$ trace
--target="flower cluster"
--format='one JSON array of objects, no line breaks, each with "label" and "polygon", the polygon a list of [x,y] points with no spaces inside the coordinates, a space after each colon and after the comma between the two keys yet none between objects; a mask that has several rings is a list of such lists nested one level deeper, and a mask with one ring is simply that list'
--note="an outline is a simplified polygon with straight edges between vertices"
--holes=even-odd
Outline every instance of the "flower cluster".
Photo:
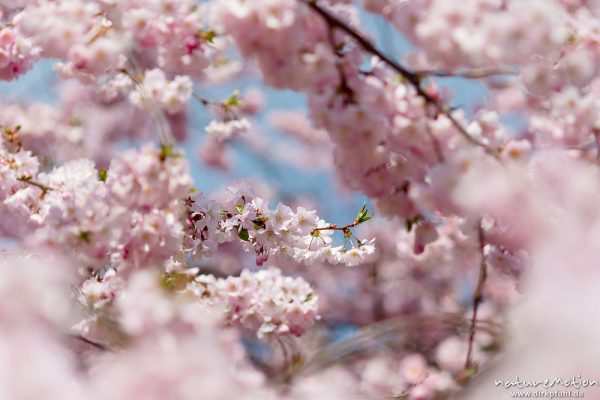
[{"label": "flower cluster", "polygon": [[148,1],[144,0],[128,0],[118,2],[117,6],[122,14],[122,21],[123,27],[141,49],[154,52],[157,58],[157,65],[169,73],[184,74],[200,76],[203,69],[211,63],[211,58],[218,52],[215,41],[214,33],[206,28],[206,6],[197,4],[195,0],[187,0],[176,2],[169,0]]},{"label": "flower cluster", "polygon": [[[421,61],[428,68],[487,67],[501,65],[517,65],[521,67],[521,77],[529,90],[537,94],[543,94],[554,88],[565,85],[586,86],[597,72],[597,61],[599,54],[596,46],[599,25],[594,15],[594,7],[583,2],[573,2],[536,0],[523,3],[519,1],[467,0],[460,9],[440,0],[431,0],[404,2],[391,2],[376,0],[364,0],[365,7],[369,10],[383,15],[420,48],[425,59]],[[536,20],[533,28],[528,22]]]},{"label": "flower cluster", "polygon": [[235,39],[242,55],[251,58],[257,58],[265,83],[280,88],[291,88],[297,90],[317,91],[323,87],[339,80],[336,58],[333,52],[326,25],[296,0],[270,1],[233,1],[221,0],[215,2],[217,17],[224,31]]},{"label": "flower cluster", "polygon": [[175,156],[164,158],[154,147],[148,147],[143,150],[126,152],[120,158],[113,160],[108,170],[97,170],[93,162],[85,159],[71,161],[48,172],[38,173],[40,162],[29,151],[6,152],[0,160],[5,174],[3,206],[20,214],[31,224],[31,236],[37,242],[76,248],[94,267],[110,261],[136,266],[147,263],[164,261],[169,258],[180,248],[183,235],[183,230],[179,220],[183,199],[191,189],[191,180],[185,161]]},{"label": "flower cluster", "polygon": [[192,95],[192,80],[187,76],[177,76],[171,81],[167,80],[164,72],[160,69],[146,70],[143,80],[137,86],[136,90],[130,93],[130,101],[135,105],[141,108],[146,108],[150,110],[157,108],[164,110],[171,115],[183,111]]},{"label": "flower cluster", "polygon": [[209,65],[214,54],[218,53],[218,47],[211,46],[214,35],[205,29],[204,7],[198,7],[194,1],[186,1],[175,4],[171,1],[124,1],[110,5],[103,1],[62,0],[57,2],[43,1],[28,6],[18,17],[16,24],[20,32],[33,40],[35,44],[42,48],[44,56],[62,59],[68,63],[61,66],[61,70],[94,75],[115,71],[124,65],[120,62],[132,47],[136,46],[150,55],[154,54],[156,65],[172,73],[192,74],[200,76],[203,69]]},{"label": "flower cluster", "polygon": [[39,48],[33,46],[29,40],[21,36],[20,33],[13,28],[5,27],[0,27],[0,80],[12,80],[29,70],[38,57],[39,52]]},{"label": "flower cluster", "polygon": [[[300,261],[324,261],[356,265],[368,259],[374,252],[373,241],[362,241],[353,237],[349,228],[344,229],[344,237],[352,246],[332,246],[331,234],[338,227],[324,223],[315,213],[299,206],[295,211],[280,203],[274,211],[269,209],[266,201],[254,195],[252,189],[246,184],[230,186],[219,200],[197,204],[190,198],[192,183],[187,162],[168,145],[159,149],[149,146],[139,150],[128,150],[113,160],[107,170],[97,170],[93,162],[84,159],[71,161],[47,173],[38,173],[39,161],[29,151],[7,152],[2,159],[5,173],[5,205],[17,211],[37,227],[33,236],[40,242],[75,247],[95,265],[108,262],[137,267],[155,263],[161,264],[184,248],[196,256],[210,255],[221,243],[240,241],[246,250],[256,255],[256,265],[262,265],[271,257],[284,259],[290,257]],[[364,209],[355,220],[356,225],[370,219]]]},{"label": "flower cluster", "polygon": [[[341,263],[351,266],[367,261],[374,253],[374,240],[361,240],[355,238],[349,228],[344,229],[345,246],[334,246],[332,240],[333,231],[342,229],[327,223],[318,217],[315,210],[309,210],[299,206],[295,211],[280,202],[275,209],[270,209],[266,200],[256,196],[246,181],[235,185],[230,185],[217,201],[194,203],[190,204],[188,211],[187,235],[190,240],[188,250],[193,254],[210,255],[220,243],[241,241],[246,251],[256,255],[256,264],[261,266],[271,258],[284,261],[291,258],[299,262],[313,262],[326,261],[333,264]],[[363,210],[354,222],[355,226],[368,220],[367,211]]]},{"label": "flower cluster", "polygon": [[233,119],[235,120],[223,121],[218,121],[214,120],[210,122],[205,129],[206,133],[218,141],[224,141],[230,139],[246,132],[250,129],[250,124],[248,120],[244,119]]},{"label": "flower cluster", "polygon": [[161,277],[152,270],[138,270],[125,283],[113,270],[109,270],[100,277],[94,277],[85,281],[79,290],[78,301],[87,308],[88,318],[79,323],[77,329],[89,337],[106,340],[109,321],[116,320],[124,333],[138,337],[168,330],[187,331],[203,326],[209,314],[218,321],[225,321],[229,324],[242,327],[257,334],[259,338],[277,337],[290,335],[301,336],[318,320],[318,297],[308,283],[302,279],[284,276],[279,269],[272,268],[251,272],[245,269],[238,277],[216,278],[212,275],[199,275],[195,277],[188,272],[166,272]]},{"label": "flower cluster", "polygon": [[119,69],[125,50],[123,36],[113,29],[113,23],[105,17],[100,4],[93,2],[84,2],[77,0],[62,0],[57,2],[43,1],[28,7],[18,16],[17,29],[42,49],[42,56],[56,58],[66,61],[61,68],[65,71],[72,71],[73,76],[78,73],[89,74],[102,74]]},{"label": "flower cluster", "polygon": [[533,137],[540,145],[561,146],[567,147],[584,152],[593,150],[596,146],[588,147],[596,140],[600,126],[600,105],[595,96],[600,87],[600,83],[596,78],[589,87],[584,90],[573,87],[569,87],[555,92],[545,101],[539,101],[531,100],[531,113],[528,117],[528,129]]},{"label": "flower cluster", "polygon": [[216,279],[210,275],[201,275],[188,285],[185,290],[202,299],[211,301],[224,306],[229,321],[256,332],[258,337],[265,338],[273,336],[283,336],[291,334],[298,336],[302,335],[314,322],[318,317],[317,303],[318,297],[308,283],[301,278],[294,278],[283,276],[280,270],[271,267],[255,272],[244,270],[239,277],[230,277],[223,279]]}]

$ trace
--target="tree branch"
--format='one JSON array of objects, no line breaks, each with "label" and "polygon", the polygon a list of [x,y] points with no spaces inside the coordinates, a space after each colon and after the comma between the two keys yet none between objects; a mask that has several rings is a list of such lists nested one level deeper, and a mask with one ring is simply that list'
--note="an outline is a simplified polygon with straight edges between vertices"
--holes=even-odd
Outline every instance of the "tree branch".
[{"label": "tree branch", "polygon": [[472,366],[472,358],[476,329],[478,311],[480,306],[483,301],[483,292],[486,280],[487,280],[487,266],[484,255],[485,239],[482,225],[480,220],[478,227],[478,237],[480,256],[480,268],[478,281],[473,296],[473,309],[471,319],[469,334],[468,350],[465,365],[465,370],[469,370]]},{"label": "tree branch", "polygon": [[48,186],[34,180],[30,177],[18,177],[17,180],[39,188],[43,192],[42,195],[44,195],[48,192],[54,189]]},{"label": "tree branch", "polygon": [[438,99],[430,94],[423,88],[421,77],[416,73],[408,69],[378,49],[368,40],[353,28],[334,14],[318,4],[317,0],[301,0],[311,9],[322,17],[329,25],[339,29],[351,37],[366,51],[376,56],[399,74],[413,86],[419,96],[423,98],[427,104],[433,105],[437,113],[446,116],[452,124],[465,139],[472,144],[482,148],[489,154],[497,158],[498,156],[495,151],[479,140],[471,136],[466,129],[452,114],[449,108]]},{"label": "tree branch", "polygon": [[519,73],[518,69],[510,67],[499,66],[501,67],[492,67],[458,70],[441,70],[437,69],[429,70],[415,71],[416,75],[422,78],[434,76],[437,77],[455,77],[469,79],[479,79],[496,76],[507,75],[514,75]]},{"label": "tree branch", "polygon": [[596,162],[600,162],[600,129],[596,128],[593,131],[595,141],[596,149]]},{"label": "tree branch", "polygon": [[110,350],[106,345],[99,343],[95,342],[80,335],[74,334],[69,334],[66,336],[72,339],[80,341],[102,351],[106,351]]}]

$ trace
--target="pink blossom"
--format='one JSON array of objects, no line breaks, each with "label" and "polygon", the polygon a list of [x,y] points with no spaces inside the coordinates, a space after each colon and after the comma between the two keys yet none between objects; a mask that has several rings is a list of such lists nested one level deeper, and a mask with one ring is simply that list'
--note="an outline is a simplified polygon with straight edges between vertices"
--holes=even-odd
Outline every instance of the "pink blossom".
[{"label": "pink blossom", "polygon": [[318,298],[307,283],[300,278],[295,279],[282,276],[280,271],[274,268],[270,268],[253,273],[244,270],[239,278],[230,277],[217,283],[217,298],[224,301],[229,318],[233,321],[251,329],[256,330],[259,337],[269,337],[273,335],[286,335],[291,334],[301,336],[314,322],[318,318],[317,307]]},{"label": "pink blossom", "polygon": [[190,78],[186,76],[177,76],[172,80],[167,80],[164,72],[159,69],[146,71],[144,78],[130,95],[130,101],[136,106],[150,110],[156,108],[163,109],[170,114],[174,114],[184,110],[192,95],[192,82]]},{"label": "pink blossom", "polygon": [[235,119],[228,121],[220,121],[212,120],[209,124],[205,129],[206,133],[212,137],[216,140],[221,141],[227,140],[242,134],[246,133],[251,127],[249,121],[245,119]]},{"label": "pink blossom", "polygon": [[[8,84],[0,115],[0,248],[0,265],[0,398],[121,399],[316,399],[403,398],[425,400],[444,398],[497,398],[499,388],[485,382],[490,376],[540,378],[597,373],[598,326],[592,305],[598,303],[599,161],[600,149],[599,9],[597,0],[464,0],[460,5],[442,0],[316,0],[122,0],[0,0],[0,80],[15,80],[43,57],[58,81],[55,100],[45,104],[22,80]],[[278,179],[230,181],[233,176],[255,174],[234,161],[241,146],[269,172],[288,166],[319,176],[335,176],[335,183],[319,196],[302,193],[286,170]],[[363,11],[376,12],[410,42],[410,54],[400,58],[370,35]],[[289,90],[307,101],[306,111],[272,111],[271,89],[236,90],[256,81],[276,89]],[[201,161],[226,173],[208,177],[185,156],[196,128],[205,131],[199,151]],[[485,98],[456,90],[447,77],[477,81]],[[358,193],[366,203],[355,215],[339,216]],[[203,194],[217,179],[224,179],[223,189]],[[206,114],[206,127],[195,125],[198,114]],[[33,96],[33,101],[11,98],[18,92]],[[226,100],[217,100],[220,92],[234,90]]]},{"label": "pink blossom", "polygon": [[0,79],[9,81],[14,79],[29,70],[37,59],[39,54],[39,48],[35,47],[29,40],[21,36],[19,32],[11,28],[4,27],[0,29]]}]

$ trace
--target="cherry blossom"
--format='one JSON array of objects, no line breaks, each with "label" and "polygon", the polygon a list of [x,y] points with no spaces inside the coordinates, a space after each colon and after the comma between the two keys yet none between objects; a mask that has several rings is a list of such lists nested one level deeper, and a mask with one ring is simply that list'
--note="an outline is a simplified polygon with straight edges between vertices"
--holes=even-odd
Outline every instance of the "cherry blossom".
[{"label": "cherry blossom", "polygon": [[37,59],[39,52],[39,48],[34,46],[28,39],[21,36],[19,32],[12,28],[4,27],[0,30],[0,80],[12,80],[29,70]]},{"label": "cherry blossom", "polygon": [[164,110],[168,113],[173,114],[182,111],[191,97],[192,93],[192,82],[190,78],[186,76],[177,76],[171,81],[167,80],[163,71],[159,69],[145,71],[144,79],[139,84],[135,91],[130,94],[130,101],[135,105],[142,108],[147,107],[157,107]]},{"label": "cherry blossom", "polygon": [[[497,398],[500,392],[489,377],[539,379],[597,373],[597,319],[592,306],[598,301],[597,255],[600,147],[599,2],[564,0],[465,0],[460,3],[437,0],[207,0],[21,0],[0,2],[0,80],[4,81],[0,118],[0,396],[7,399],[271,399],[275,400],[393,398],[428,400],[447,398]],[[392,44],[401,37],[410,49],[401,52]],[[379,14],[373,30],[366,12]]]},{"label": "cherry blossom", "polygon": [[201,291],[206,293],[207,289],[215,297],[217,302],[223,302],[228,318],[233,322],[256,331],[259,337],[269,337],[273,335],[292,335],[300,336],[313,324],[318,315],[317,303],[318,297],[307,283],[300,278],[284,277],[278,269],[269,268],[254,273],[244,270],[239,277],[230,277],[210,283],[202,276],[193,283],[186,289],[195,292]]},{"label": "cherry blossom", "polygon": [[216,121],[214,120],[209,123],[205,129],[206,133],[214,138],[219,141],[223,141],[247,132],[251,126],[249,122],[243,118],[239,120],[223,121]]}]

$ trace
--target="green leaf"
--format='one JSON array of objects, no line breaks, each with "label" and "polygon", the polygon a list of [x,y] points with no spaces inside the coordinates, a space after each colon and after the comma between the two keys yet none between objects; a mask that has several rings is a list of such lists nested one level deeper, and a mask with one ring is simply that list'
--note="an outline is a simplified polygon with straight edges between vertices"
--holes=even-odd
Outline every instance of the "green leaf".
[{"label": "green leaf", "polygon": [[249,241],[249,233],[247,229],[243,228],[238,232],[238,234],[239,238],[244,241]]},{"label": "green leaf", "polygon": [[456,376],[456,380],[461,383],[466,383],[477,374],[478,371],[476,367],[471,367],[467,368],[461,372]]},{"label": "green leaf", "polygon": [[81,231],[79,234],[79,239],[88,244],[91,242],[91,232],[87,231]]},{"label": "green leaf", "polygon": [[174,155],[174,151],[173,146],[165,144],[162,144],[160,148],[159,156],[160,160],[164,162],[167,158]]},{"label": "green leaf", "polygon": [[211,30],[207,30],[200,33],[199,36],[206,42],[210,44],[213,44],[214,40],[217,36],[217,34],[215,31]]},{"label": "green leaf", "polygon": [[240,92],[236,89],[227,100],[225,103],[226,106],[231,107],[240,107],[243,105],[243,101],[240,97]]},{"label": "green leaf", "polygon": [[358,214],[356,218],[356,222],[357,224],[361,224],[370,220],[373,216],[373,214],[369,215],[369,211],[365,204],[361,209]]},{"label": "green leaf", "polygon": [[169,273],[164,273],[161,277],[160,281],[161,285],[166,291],[171,292],[182,290],[190,283],[194,280],[194,275],[190,274],[186,274],[178,272],[173,272]]},{"label": "green leaf", "polygon": [[108,170],[105,168],[103,168],[98,171],[98,179],[103,182],[106,182],[108,175]]}]

